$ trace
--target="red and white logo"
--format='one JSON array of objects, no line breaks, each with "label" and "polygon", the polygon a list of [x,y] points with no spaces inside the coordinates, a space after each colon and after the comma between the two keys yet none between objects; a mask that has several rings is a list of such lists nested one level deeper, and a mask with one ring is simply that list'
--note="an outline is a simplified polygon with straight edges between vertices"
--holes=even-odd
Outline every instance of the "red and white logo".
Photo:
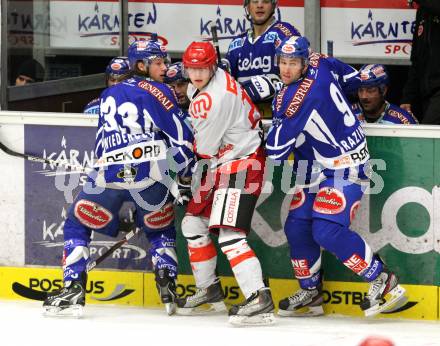
[{"label": "red and white logo", "polygon": [[292,259],[291,261],[295,273],[295,277],[298,278],[306,278],[311,276],[310,271],[310,270],[307,259]]},{"label": "red and white logo", "polygon": [[360,206],[360,201],[356,201],[352,206],[350,210],[350,224],[353,221],[355,217]]},{"label": "red and white logo", "polygon": [[206,92],[202,92],[204,93],[201,93],[191,102],[190,111],[191,116],[196,119],[200,118],[202,119],[206,119],[208,114],[212,107],[212,99],[210,95]]},{"label": "red and white logo", "polygon": [[343,262],[346,267],[347,267],[357,274],[361,273],[364,270],[368,267],[368,263],[357,254],[355,252],[350,258]]},{"label": "red and white logo", "polygon": [[346,200],[344,194],[335,188],[329,187],[324,187],[319,190],[315,198],[313,206],[313,210],[320,213],[327,214],[337,214],[341,212],[345,209],[346,205]]},{"label": "red and white logo", "polygon": [[281,49],[282,52],[288,54],[289,54],[295,51],[295,50],[294,46],[289,44],[285,44]]},{"label": "red and white logo", "polygon": [[293,210],[298,208],[302,206],[304,204],[306,197],[303,189],[299,189],[293,196],[290,205],[289,210]]},{"label": "red and white logo", "polygon": [[121,69],[122,67],[120,63],[115,62],[115,63],[112,64],[111,67],[112,70],[117,71]]},{"label": "red and white logo", "polygon": [[163,228],[171,224],[175,217],[173,205],[172,203],[167,203],[164,207],[157,211],[148,214],[144,216],[144,224],[149,228],[154,229],[158,229]]},{"label": "red and white logo", "polygon": [[238,189],[229,189],[224,210],[223,223],[224,225],[228,225],[234,227],[236,226],[237,222],[238,211],[239,211],[241,191]]},{"label": "red and white logo", "polygon": [[74,209],[74,213],[76,217],[81,223],[87,227],[94,229],[99,229],[103,228],[109,224],[113,218],[113,216],[111,212],[98,204],[94,202],[86,200],[79,200],[76,204]]}]

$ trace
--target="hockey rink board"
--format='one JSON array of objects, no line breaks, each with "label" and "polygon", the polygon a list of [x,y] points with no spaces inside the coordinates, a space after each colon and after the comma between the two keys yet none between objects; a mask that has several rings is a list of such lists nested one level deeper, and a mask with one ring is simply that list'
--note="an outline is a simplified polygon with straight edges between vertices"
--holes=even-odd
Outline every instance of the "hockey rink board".
[{"label": "hockey rink board", "polygon": [[[134,306],[141,306],[149,308],[160,308],[162,305],[156,289],[153,273],[111,271],[96,270],[90,272],[86,289],[87,304],[110,304]],[[35,300],[35,297],[17,286],[22,286],[41,292],[49,292],[61,288],[62,284],[62,271],[56,268],[12,267],[0,267],[0,299]],[[359,306],[368,289],[368,283],[338,282],[329,281],[324,283],[324,309],[326,314],[331,314],[358,317],[362,317],[363,313]],[[439,290],[437,286],[413,285],[403,285],[407,291],[408,302],[397,310],[380,314],[377,318],[399,318],[419,320],[438,320]],[[268,284],[271,288],[274,301],[276,302],[290,295],[299,287],[296,280],[280,279],[270,279]],[[234,278],[222,276],[221,280],[227,305],[237,304],[245,300]],[[179,296],[185,296],[195,292],[194,280],[192,276],[180,274],[178,279],[177,286],[177,292]]]}]

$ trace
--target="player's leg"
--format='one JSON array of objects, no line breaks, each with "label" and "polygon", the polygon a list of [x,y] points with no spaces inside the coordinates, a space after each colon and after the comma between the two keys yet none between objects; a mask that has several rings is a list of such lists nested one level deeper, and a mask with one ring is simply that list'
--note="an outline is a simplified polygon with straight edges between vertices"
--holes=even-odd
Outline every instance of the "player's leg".
[{"label": "player's leg", "polygon": [[321,250],[320,246],[313,238],[312,231],[311,208],[315,194],[308,192],[308,189],[297,188],[292,198],[289,213],[284,226],[284,231],[286,235],[290,249],[291,262],[293,268],[294,274],[300,285],[300,289],[296,291],[290,296],[283,299],[279,302],[279,307],[278,314],[281,316],[316,316],[324,314],[323,309],[321,259]]},{"label": "player's leg", "polygon": [[291,262],[294,270],[294,274],[300,285],[300,289],[296,291],[290,296],[283,299],[279,302],[279,307],[278,314],[281,316],[318,316],[324,313],[323,308],[321,258],[321,251],[320,247],[314,240],[312,236],[311,225],[311,220],[295,219],[289,216],[285,225],[285,232],[290,246]]},{"label": "player's leg", "polygon": [[245,297],[245,301],[240,304],[232,306],[229,312],[230,319],[228,320],[233,324],[251,324],[255,325],[262,324],[270,324],[275,322],[273,314],[274,306],[270,290],[264,283],[262,271],[260,263],[255,253],[249,245],[246,239],[246,232],[233,229],[221,228],[219,234],[219,244],[223,253],[226,255],[238,284]]},{"label": "player's leg", "polygon": [[229,322],[233,324],[246,325],[260,325],[271,324],[276,321],[273,314],[274,306],[269,286],[265,287],[260,263],[254,252],[249,245],[246,238],[251,229],[251,222],[257,201],[261,191],[265,161],[265,159],[260,150],[254,158],[235,162],[237,166],[232,165],[220,168],[220,181],[214,194],[209,226],[211,231],[219,230],[219,245],[228,258],[235,277],[246,299],[241,304],[233,305],[229,311]]},{"label": "player's leg", "polygon": [[92,231],[101,232],[112,236],[116,236],[118,229],[118,210],[122,202],[120,192],[116,190],[107,189],[100,194],[88,194],[82,191],[69,209],[68,216],[63,227],[64,239],[63,266],[63,275],[64,287],[60,290],[50,294],[43,304],[46,314],[51,315],[69,315],[80,316],[82,313],[82,308],[85,304],[85,292],[87,280],[86,266],[89,260],[89,245]]},{"label": "player's leg", "polygon": [[151,257],[155,276],[156,286],[162,302],[165,306],[166,310],[169,315],[173,314],[175,311],[177,268],[178,262],[176,250],[176,232],[174,224],[175,218],[174,206],[172,202],[173,197],[164,185],[157,183],[140,192],[139,195],[142,199],[144,203],[137,203],[136,208],[136,224],[143,229],[150,244],[149,253]]},{"label": "player's leg", "polygon": [[217,311],[227,311],[223,301],[224,295],[220,281],[216,274],[217,256],[217,251],[209,233],[208,226],[208,222],[211,211],[213,199],[213,188],[215,179],[210,175],[205,174],[202,179],[199,188],[193,195],[187,206],[186,214],[182,221],[181,227],[183,235],[187,241],[189,259],[196,285],[196,293],[177,300],[180,314],[189,314],[214,310]]},{"label": "player's leg", "polygon": [[149,252],[151,256],[155,275],[156,286],[162,302],[165,306],[167,313],[170,315],[174,313],[176,309],[175,303],[176,299],[176,290],[177,268],[178,262],[176,250],[176,231],[174,225],[164,230],[156,232],[148,232],[147,237],[150,243],[150,247]]},{"label": "player's leg", "polygon": [[176,300],[181,314],[189,314],[206,310],[227,311],[223,301],[224,295],[219,279],[216,274],[217,256],[217,251],[208,231],[208,221],[205,217],[201,216],[186,215],[182,221],[182,232],[187,241],[189,258],[196,285],[196,292],[192,295]]},{"label": "player's leg", "polygon": [[360,306],[367,316],[376,314],[382,311],[388,310],[404,303],[408,299],[404,296],[405,290],[398,283],[396,275],[387,268],[379,256],[375,254],[362,237],[350,229],[349,225],[354,212],[362,196],[361,187],[357,184],[345,185],[330,179],[323,183],[316,196],[313,208],[313,220],[312,229],[314,240],[324,248],[334,254],[347,267],[370,283],[369,292]]}]

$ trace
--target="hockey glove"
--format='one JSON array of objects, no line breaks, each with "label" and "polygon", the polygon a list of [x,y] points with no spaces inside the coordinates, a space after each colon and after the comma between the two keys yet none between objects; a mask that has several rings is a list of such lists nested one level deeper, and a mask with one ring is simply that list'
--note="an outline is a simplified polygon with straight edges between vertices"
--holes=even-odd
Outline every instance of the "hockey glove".
[{"label": "hockey glove", "polygon": [[254,76],[249,80],[244,82],[242,85],[254,103],[258,103],[266,100],[272,97],[275,93],[275,89],[271,81],[267,77],[263,76]]}]

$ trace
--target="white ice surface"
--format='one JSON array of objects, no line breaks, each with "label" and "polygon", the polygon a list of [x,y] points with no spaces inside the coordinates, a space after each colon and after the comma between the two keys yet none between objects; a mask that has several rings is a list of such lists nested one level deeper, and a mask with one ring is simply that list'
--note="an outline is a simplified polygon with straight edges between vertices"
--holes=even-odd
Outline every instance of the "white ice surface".
[{"label": "white ice surface", "polygon": [[81,346],[166,346],[197,345],[246,346],[356,346],[368,335],[378,335],[387,337],[393,340],[396,346],[429,346],[440,345],[440,322],[379,319],[374,320],[331,316],[308,318],[277,318],[277,323],[273,326],[237,328],[228,324],[226,315],[194,316],[167,316],[164,311],[129,307],[101,306],[86,305],[84,316],[80,319],[64,318],[49,318],[41,316],[41,302],[8,301],[0,301],[0,346],[70,345]]}]

